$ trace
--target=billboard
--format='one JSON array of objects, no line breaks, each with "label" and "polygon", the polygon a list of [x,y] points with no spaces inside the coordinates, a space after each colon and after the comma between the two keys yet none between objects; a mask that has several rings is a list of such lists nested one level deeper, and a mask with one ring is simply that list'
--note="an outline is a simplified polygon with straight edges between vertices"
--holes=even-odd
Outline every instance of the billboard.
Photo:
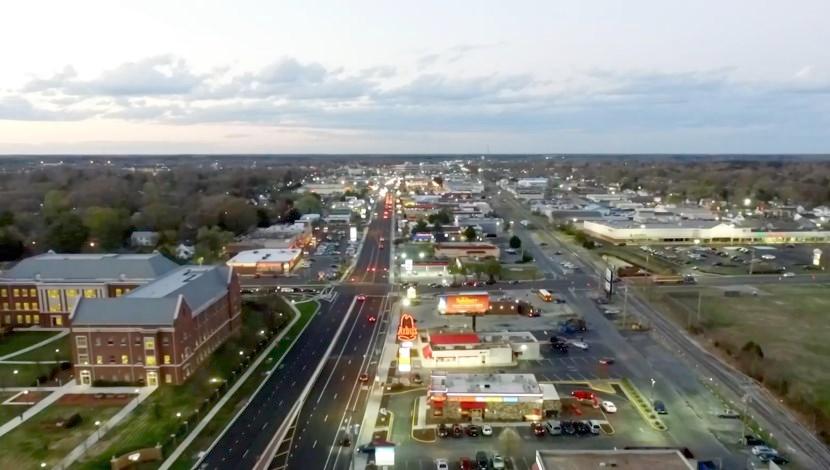
[{"label": "billboard", "polygon": [[355,226],[351,226],[349,230],[349,237],[351,242],[356,242],[358,237],[357,232],[357,227]]},{"label": "billboard", "polygon": [[401,316],[397,333],[398,340],[402,342],[410,342],[417,339],[417,329],[413,318],[410,314],[404,313]]},{"label": "billboard", "polygon": [[442,314],[476,314],[481,315],[487,312],[490,307],[490,297],[488,292],[468,292],[466,293],[450,294],[439,297],[438,311]]}]

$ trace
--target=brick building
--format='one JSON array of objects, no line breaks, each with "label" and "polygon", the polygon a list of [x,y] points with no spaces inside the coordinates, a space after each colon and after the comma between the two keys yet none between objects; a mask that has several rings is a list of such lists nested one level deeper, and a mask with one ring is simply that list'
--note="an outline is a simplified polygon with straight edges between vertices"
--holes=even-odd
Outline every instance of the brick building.
[{"label": "brick building", "polygon": [[80,298],[111,298],[121,296],[176,269],[178,265],[157,253],[149,254],[58,254],[50,252],[22,260],[11,269],[0,274],[0,324],[18,327],[34,326],[51,327],[68,327],[67,317]]},{"label": "brick building", "polygon": [[82,384],[91,384],[97,381],[139,383],[154,385],[163,383],[180,384],[187,380],[201,363],[230,336],[238,331],[242,319],[238,279],[231,268],[224,266],[183,266],[118,298],[81,298],[74,307],[70,316],[72,349],[76,380]]}]

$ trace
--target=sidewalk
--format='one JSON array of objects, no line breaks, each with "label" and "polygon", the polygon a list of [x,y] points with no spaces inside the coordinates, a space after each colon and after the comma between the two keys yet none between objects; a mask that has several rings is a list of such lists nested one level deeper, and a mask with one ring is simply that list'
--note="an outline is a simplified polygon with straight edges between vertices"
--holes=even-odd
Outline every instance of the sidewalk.
[{"label": "sidewalk", "polygon": [[[4,361],[9,358],[11,358],[30,351],[41,347],[52,342],[64,337],[69,334],[69,329],[61,329],[59,334],[53,336],[33,345],[27,347],[6,355],[0,357],[0,362]],[[40,331],[46,330],[49,331],[54,331],[50,329],[41,329]],[[54,362],[52,361],[41,361],[44,362]]]}]

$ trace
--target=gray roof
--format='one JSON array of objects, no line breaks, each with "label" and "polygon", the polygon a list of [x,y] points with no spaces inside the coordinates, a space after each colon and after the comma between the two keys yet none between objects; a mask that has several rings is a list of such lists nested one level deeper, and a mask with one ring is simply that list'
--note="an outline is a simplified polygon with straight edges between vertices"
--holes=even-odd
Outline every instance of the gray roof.
[{"label": "gray roof", "polygon": [[178,303],[180,298],[188,305],[195,316],[219,297],[226,293],[230,272],[230,267],[218,265],[208,266],[182,266],[155,281],[135,289],[126,296],[115,298],[82,299],[77,305],[72,317],[72,325],[122,326],[135,325],[139,326],[152,325],[172,325],[176,317]]},{"label": "gray roof", "polygon": [[99,298],[91,299],[81,298],[76,307],[71,322],[73,326],[145,326],[171,325],[175,317],[178,303],[178,297],[148,299],[144,298],[132,299],[125,297],[117,298]]},{"label": "gray roof", "polygon": [[177,264],[158,253],[146,254],[58,254],[50,252],[22,260],[17,265],[0,276],[0,280],[19,281],[68,282],[99,281],[146,281],[155,279],[177,268]]},{"label": "gray roof", "polygon": [[138,288],[129,293],[125,298],[148,298],[175,297],[182,295],[192,311],[196,314],[204,307],[227,290],[230,268],[222,265],[208,265],[206,266],[184,266],[153,282]]}]

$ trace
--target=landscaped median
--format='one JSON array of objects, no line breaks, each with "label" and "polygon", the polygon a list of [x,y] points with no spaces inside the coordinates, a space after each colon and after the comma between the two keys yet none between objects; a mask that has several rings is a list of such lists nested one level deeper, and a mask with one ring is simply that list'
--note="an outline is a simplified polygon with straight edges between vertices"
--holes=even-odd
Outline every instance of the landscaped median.
[{"label": "landscaped median", "polygon": [[[228,340],[212,354],[210,360],[197,370],[185,384],[178,386],[163,385],[134,410],[122,423],[106,433],[101,441],[89,449],[85,456],[75,463],[72,468],[87,469],[109,468],[109,461],[112,456],[119,456],[138,449],[161,445],[163,455],[169,455],[243,373],[252,361],[289,322],[294,310],[279,296],[268,296],[244,301],[243,306],[243,324],[239,335]],[[234,407],[247,398],[242,387],[225,405]],[[274,351],[294,340],[289,332]],[[249,377],[249,381],[262,381],[262,375],[258,370]],[[261,364],[274,363],[272,359]],[[273,357],[273,350],[268,357]]]},{"label": "landscaped median", "polygon": [[659,431],[668,431],[667,427],[662,421],[654,410],[652,403],[644,397],[637,387],[632,384],[627,378],[620,381],[620,387],[638,412],[651,427]]}]

